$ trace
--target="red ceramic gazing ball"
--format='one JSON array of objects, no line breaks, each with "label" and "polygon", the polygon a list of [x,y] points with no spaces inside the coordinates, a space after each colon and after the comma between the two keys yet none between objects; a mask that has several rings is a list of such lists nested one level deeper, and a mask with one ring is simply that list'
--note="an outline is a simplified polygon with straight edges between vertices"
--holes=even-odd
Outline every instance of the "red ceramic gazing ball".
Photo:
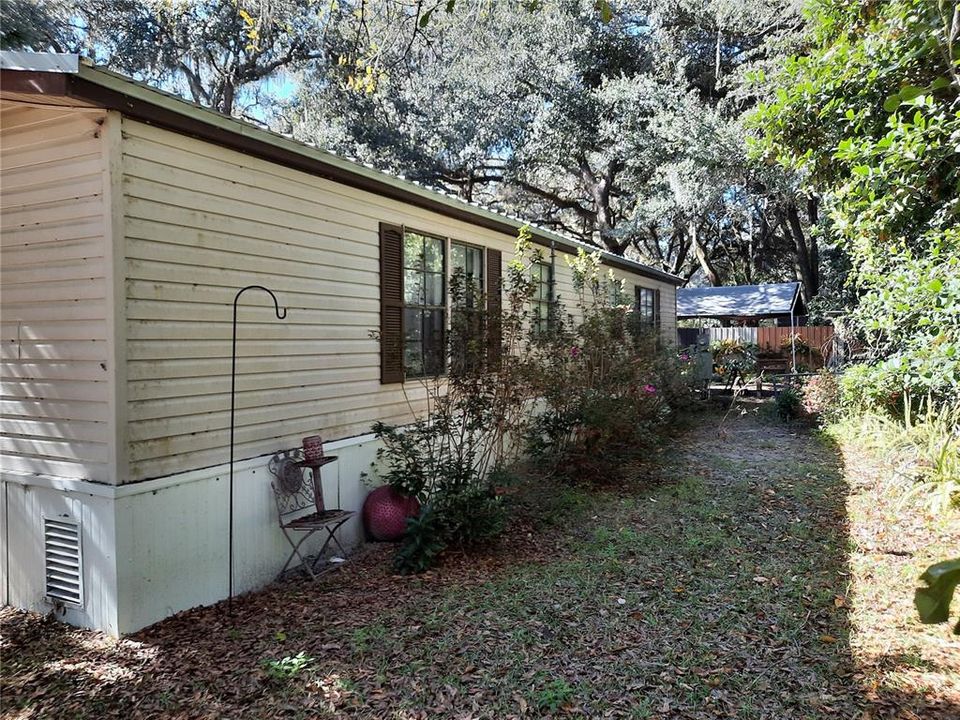
[{"label": "red ceramic gazing ball", "polygon": [[416,516],[420,509],[420,504],[416,498],[403,495],[390,486],[381,486],[370,492],[365,500],[362,513],[365,527],[372,537],[381,541],[397,541],[405,534],[407,518]]}]

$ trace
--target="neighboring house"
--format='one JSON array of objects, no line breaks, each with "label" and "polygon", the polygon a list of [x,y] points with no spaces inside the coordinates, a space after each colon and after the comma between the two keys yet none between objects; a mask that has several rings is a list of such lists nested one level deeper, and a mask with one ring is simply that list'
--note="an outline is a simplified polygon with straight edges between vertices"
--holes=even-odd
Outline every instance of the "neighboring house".
[{"label": "neighboring house", "polygon": [[[403,358],[369,334],[376,330],[402,351],[408,368],[432,370],[442,359],[437,332],[448,321],[447,275],[459,263],[495,290],[502,265],[511,258],[520,221],[458,200],[200,107],[66,56],[4,53],[0,86],[2,138],[2,282],[3,382],[0,592],[6,604],[42,611],[56,607],[65,621],[118,634],[133,631],[186,608],[216,602],[228,595],[228,470],[232,301],[238,288],[255,283],[271,288],[289,314],[279,321],[266,294],[246,293],[240,313],[237,409],[234,586],[239,593],[272,581],[288,553],[277,524],[267,465],[270,453],[299,446],[302,437],[320,432],[338,459],[324,476],[331,489],[339,483],[343,506],[358,510],[366,493],[360,477],[376,457],[372,422],[410,422],[424,397],[420,383],[404,373]],[[668,342],[675,338],[675,277],[613,255],[602,256]],[[582,246],[569,239],[534,227],[534,242],[546,247],[543,291],[573,301],[572,273],[562,257]],[[361,541],[358,520],[341,531],[344,543]],[[67,589],[47,591],[60,566]]]},{"label": "neighboring house", "polygon": [[677,320],[713,320],[750,326],[755,326],[764,320],[771,321],[777,325],[788,326],[799,324],[798,319],[806,314],[799,281],[767,284],[694,288],[680,288],[677,293]]}]

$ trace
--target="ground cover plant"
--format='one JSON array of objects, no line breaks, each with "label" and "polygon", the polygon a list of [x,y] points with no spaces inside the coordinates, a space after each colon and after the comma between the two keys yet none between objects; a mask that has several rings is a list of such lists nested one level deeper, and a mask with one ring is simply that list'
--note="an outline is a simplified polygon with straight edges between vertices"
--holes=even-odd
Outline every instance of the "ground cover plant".
[{"label": "ground cover plant", "polygon": [[912,613],[913,584],[923,569],[948,550],[960,530],[956,518],[897,510],[898,497],[885,490],[885,464],[856,443],[837,445],[806,427],[770,422],[769,413],[745,401],[726,416],[705,412],[665,450],[652,452],[647,462],[633,462],[632,477],[604,490],[533,485],[511,497],[515,520],[500,544],[472,554],[449,553],[434,571],[409,577],[390,574],[387,548],[376,546],[316,584],[285,582],[235,600],[233,618],[222,605],[188,611],[122,641],[7,609],[2,611],[2,691],[6,716],[26,718],[232,717],[485,718],[600,717],[653,718],[954,718],[960,711],[960,644],[946,625],[921,625]]}]

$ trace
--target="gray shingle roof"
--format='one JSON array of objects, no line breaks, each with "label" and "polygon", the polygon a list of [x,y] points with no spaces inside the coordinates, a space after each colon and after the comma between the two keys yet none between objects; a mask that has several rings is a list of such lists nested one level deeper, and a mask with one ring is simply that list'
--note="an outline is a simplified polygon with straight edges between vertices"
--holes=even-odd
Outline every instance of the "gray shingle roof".
[{"label": "gray shingle roof", "polygon": [[699,288],[679,288],[677,295],[677,315],[679,319],[692,318],[764,317],[790,314],[792,308],[797,308],[795,312],[802,310],[802,304],[799,299],[799,282]]}]

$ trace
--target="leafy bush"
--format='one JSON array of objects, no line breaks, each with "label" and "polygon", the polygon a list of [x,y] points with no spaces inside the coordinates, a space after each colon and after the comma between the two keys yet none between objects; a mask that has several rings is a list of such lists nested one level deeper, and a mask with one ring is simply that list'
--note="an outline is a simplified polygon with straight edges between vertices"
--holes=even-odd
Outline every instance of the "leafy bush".
[{"label": "leafy bush", "polygon": [[845,319],[857,329],[872,374],[864,380],[889,382],[902,398],[892,404],[884,387],[869,387],[851,400],[865,408],[899,405],[907,427],[924,406],[942,409],[957,405],[960,394],[960,202],[957,191],[960,79],[955,61],[956,19],[954,4],[924,0],[889,0],[883,3],[824,0],[810,5],[805,55],[788,60],[779,74],[771,103],[759,105],[754,121],[759,133],[755,147],[757,155],[796,170],[805,182],[804,192],[829,201],[829,221],[824,223],[825,237],[849,257],[848,284],[859,304]]},{"label": "leafy bush", "polygon": [[432,506],[423,506],[419,515],[408,519],[407,524],[407,529],[400,547],[394,558],[394,567],[396,571],[405,574],[423,572],[431,567],[446,547],[440,522],[439,516],[433,511]]},{"label": "leafy bush", "polygon": [[598,256],[582,253],[572,262],[580,323],[555,328],[548,336],[538,338],[536,349],[539,359],[535,393],[543,404],[531,423],[527,437],[528,452],[543,470],[572,477],[587,468],[600,475],[624,455],[648,447],[655,437],[654,431],[668,421],[672,414],[691,400],[693,375],[689,355],[682,359],[673,350],[661,347],[656,329],[641,325],[633,308],[610,301],[622,293],[609,293],[606,288],[617,285],[611,277],[602,282]]},{"label": "leafy bush", "polygon": [[827,422],[837,416],[840,411],[840,404],[841,394],[840,385],[836,376],[828,370],[822,370],[814,376],[807,379],[804,385],[802,395],[802,409],[806,414],[819,417],[823,421]]},{"label": "leafy bush", "polygon": [[901,397],[896,377],[883,366],[863,363],[849,366],[840,377],[840,405],[846,412],[863,412],[876,409],[891,413],[897,410]]},{"label": "leafy bush", "polygon": [[777,395],[775,401],[776,414],[783,420],[787,421],[799,418],[802,405],[801,394],[798,390],[792,387],[784,387]]}]

